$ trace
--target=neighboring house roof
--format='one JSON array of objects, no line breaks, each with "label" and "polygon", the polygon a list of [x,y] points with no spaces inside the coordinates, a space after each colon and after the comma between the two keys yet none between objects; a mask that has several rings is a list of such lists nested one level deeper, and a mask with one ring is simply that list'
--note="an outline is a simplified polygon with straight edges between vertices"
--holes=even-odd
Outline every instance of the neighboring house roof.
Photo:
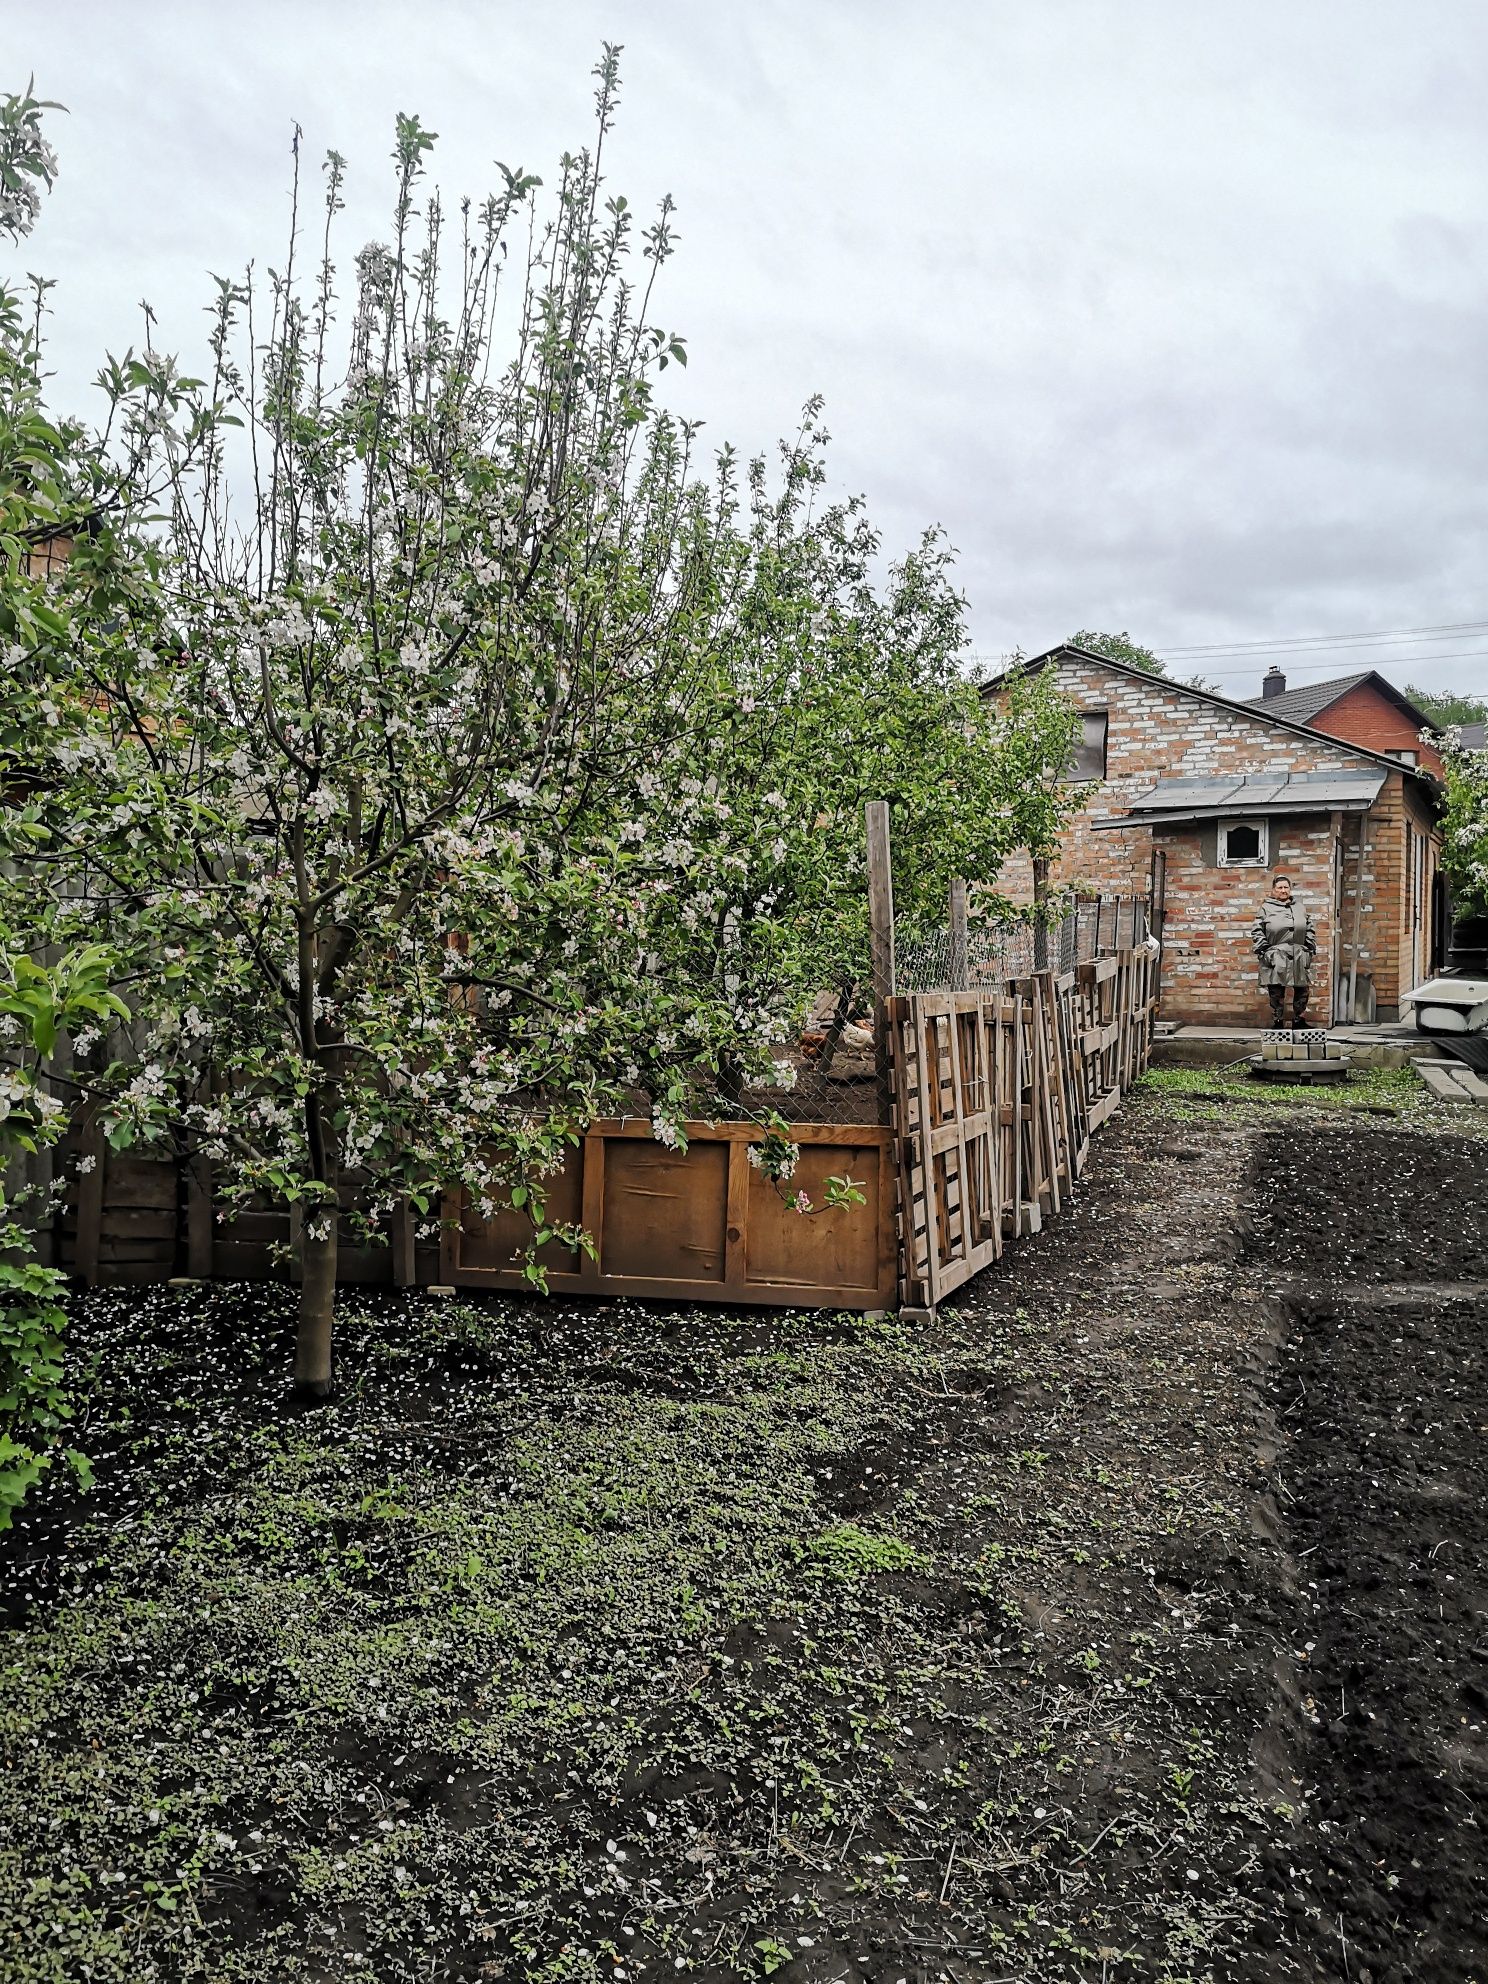
[{"label": "neighboring house roof", "polygon": [[1281,694],[1244,699],[1250,707],[1258,707],[1300,723],[1308,723],[1349,690],[1370,681],[1372,671],[1365,670],[1347,676],[1285,690]]},{"label": "neighboring house roof", "polygon": [[1439,782],[1423,769],[1404,764],[1401,758],[1318,731],[1290,717],[1273,714],[1273,706],[1236,700],[1165,675],[1160,676],[1104,654],[1069,643],[1061,643],[1051,649],[1020,662],[983,685],[982,694],[992,694],[1011,674],[1032,674],[1063,656],[1093,662],[1138,680],[1151,682],[1202,704],[1270,724],[1283,731],[1366,760],[1415,779],[1433,793],[1440,791]]},{"label": "neighboring house roof", "polygon": [[1365,670],[1342,677],[1286,690],[1276,695],[1246,699],[1247,707],[1263,710],[1302,724],[1309,724],[1349,691],[1365,684],[1371,685],[1412,720],[1416,728],[1437,732],[1440,728],[1431,718],[1377,671]]},{"label": "neighboring house roof", "polygon": [[1129,813],[1116,819],[1091,821],[1093,831],[1119,829],[1136,821],[1149,825],[1182,824],[1237,815],[1294,815],[1312,812],[1367,811],[1384,787],[1386,775],[1383,769],[1318,773],[1265,774],[1208,778],[1177,777],[1163,780],[1129,798]]},{"label": "neighboring house roof", "polygon": [[1481,750],[1488,749],[1488,723],[1480,722],[1457,726],[1462,748],[1470,750]]}]

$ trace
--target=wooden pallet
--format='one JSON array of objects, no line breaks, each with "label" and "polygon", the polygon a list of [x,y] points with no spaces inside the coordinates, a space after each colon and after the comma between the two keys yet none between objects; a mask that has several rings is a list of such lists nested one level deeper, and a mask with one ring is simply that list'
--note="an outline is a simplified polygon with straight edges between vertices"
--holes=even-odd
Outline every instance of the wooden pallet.
[{"label": "wooden pallet", "polygon": [[1034,1232],[1063,1209],[1087,1163],[1092,1134],[1112,1113],[1149,1060],[1155,981],[1152,954],[1144,949],[1101,958],[1066,973],[1038,972],[993,989],[900,995],[885,1002],[899,1175],[898,1224],[903,1305],[931,1311],[956,1288],[1001,1255],[1007,1240]]}]

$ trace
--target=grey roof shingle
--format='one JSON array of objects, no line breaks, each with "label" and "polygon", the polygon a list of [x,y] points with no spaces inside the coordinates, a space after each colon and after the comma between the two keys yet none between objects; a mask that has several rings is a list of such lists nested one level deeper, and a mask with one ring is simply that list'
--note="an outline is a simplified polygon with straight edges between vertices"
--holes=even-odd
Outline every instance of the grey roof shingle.
[{"label": "grey roof shingle", "polygon": [[1338,678],[1290,689],[1269,698],[1263,696],[1246,699],[1247,705],[1294,722],[1306,724],[1348,690],[1368,680],[1374,671],[1366,670]]}]

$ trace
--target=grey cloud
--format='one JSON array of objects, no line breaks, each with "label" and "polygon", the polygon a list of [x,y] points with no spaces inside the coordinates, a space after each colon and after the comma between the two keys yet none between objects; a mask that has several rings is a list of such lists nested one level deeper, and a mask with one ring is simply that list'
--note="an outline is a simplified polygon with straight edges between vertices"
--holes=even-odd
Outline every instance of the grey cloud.
[{"label": "grey cloud", "polygon": [[[385,225],[392,114],[414,108],[441,134],[434,170],[447,195],[487,188],[496,156],[542,172],[588,135],[592,64],[603,37],[625,42],[623,111],[608,152],[612,182],[640,211],[672,191],[683,243],[657,303],[661,320],[689,336],[692,364],[666,381],[670,399],[747,452],[770,445],[813,390],[827,393],[836,485],[865,491],[891,548],[939,520],[959,547],[976,648],[1038,647],[1080,625],[1122,625],[1154,645],[1486,619],[1483,321],[1488,295],[1488,13],[1474,0],[1403,9],[1393,0],[1050,1],[1035,7],[955,0],[913,13],[886,0],[769,1],[708,11],[673,0],[585,0],[541,10],[497,0],[245,0],[232,12],[157,0],[149,7],[76,6],[65,36],[33,13],[10,24],[12,69],[73,108],[57,132],[64,178],[21,264],[56,274],[58,390],[75,406],[103,348],[138,338],[137,298],[148,295],[186,357],[202,333],[208,271],[282,257],[291,124],[304,124],[307,183],[329,145],[352,160],[340,263]],[[1488,683],[1488,664],[1474,660],[1401,670],[1446,687]]]}]

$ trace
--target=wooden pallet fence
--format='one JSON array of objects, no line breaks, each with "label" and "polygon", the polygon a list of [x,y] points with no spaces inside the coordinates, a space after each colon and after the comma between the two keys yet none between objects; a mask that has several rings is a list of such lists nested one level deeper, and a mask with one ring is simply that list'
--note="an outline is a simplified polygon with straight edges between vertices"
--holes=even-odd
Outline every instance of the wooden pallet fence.
[{"label": "wooden pallet fence", "polygon": [[[846,1308],[933,1307],[1022,1235],[1060,1213],[1086,1165],[1092,1136],[1148,1061],[1156,980],[1154,955],[1144,948],[974,991],[897,995],[882,1003],[893,1125],[790,1125],[803,1154],[795,1181],[820,1204],[827,1176],[847,1174],[862,1184],[866,1203],[817,1217],[795,1214],[747,1159],[760,1128],[752,1123],[691,1123],[685,1153],[656,1144],[647,1119],[594,1123],[552,1188],[555,1218],[579,1221],[596,1240],[596,1259],[551,1247],[545,1264],[554,1293]],[[86,1283],[150,1282],[181,1274],[222,1279],[293,1278],[295,1219],[284,1206],[256,1205],[224,1220],[209,1172],[136,1152],[114,1153],[84,1120],[75,1133],[93,1164],[74,1179],[57,1231],[58,1261]],[[387,1246],[368,1245],[343,1221],[339,1273],[346,1282],[522,1290],[526,1216],[506,1213],[487,1221],[456,1192],[446,1195],[439,1243],[417,1242],[407,1208],[393,1222]],[[348,1213],[356,1201],[354,1180],[343,1195]]]},{"label": "wooden pallet fence", "polygon": [[895,995],[887,1004],[899,1186],[896,1214],[902,1303],[908,1308],[929,1310],[1003,1252],[1008,1240],[1036,1230],[1062,1210],[1086,1165],[1092,1133],[1118,1108],[1123,1093],[1148,1064],[1155,983],[1155,956],[1146,946],[1091,961],[1063,974],[1040,971],[1000,989]]}]

